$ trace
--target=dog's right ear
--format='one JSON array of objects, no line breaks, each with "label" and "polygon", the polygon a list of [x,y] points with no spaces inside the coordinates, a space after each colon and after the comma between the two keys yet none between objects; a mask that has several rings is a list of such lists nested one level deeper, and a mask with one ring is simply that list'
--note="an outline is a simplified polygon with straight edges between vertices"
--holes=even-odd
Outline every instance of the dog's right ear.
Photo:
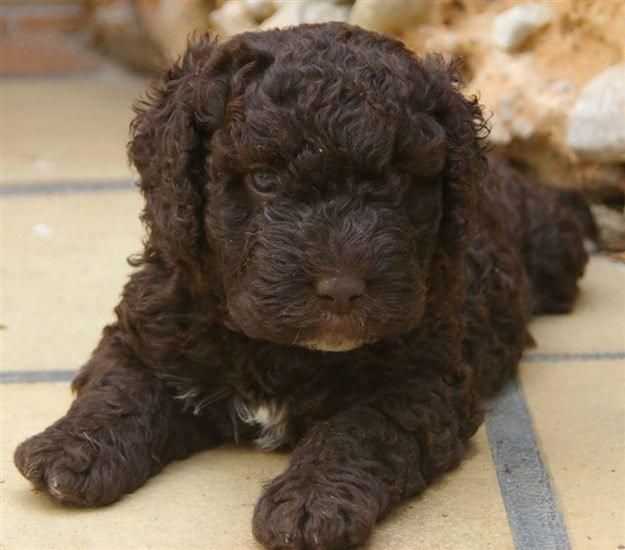
[{"label": "dog's right ear", "polygon": [[240,88],[245,79],[235,78],[238,73],[249,74],[250,68],[270,65],[268,54],[259,51],[251,45],[244,35],[221,44],[207,35],[190,39],[185,54],[161,77],[152,84],[146,98],[135,105],[136,116],[131,124],[131,140],[128,147],[130,160],[140,175],[139,187],[146,200],[142,218],[148,230],[143,261],[159,259],[177,263],[192,263],[198,261],[206,250],[203,226],[204,190],[208,177],[205,171],[208,144],[212,133],[222,124],[227,102],[233,94],[233,86]]},{"label": "dog's right ear", "polygon": [[423,61],[423,67],[429,80],[430,96],[437,99],[436,116],[446,133],[446,145],[445,166],[443,172],[443,218],[441,224],[442,243],[450,250],[465,247],[470,237],[482,182],[487,172],[487,164],[483,142],[488,133],[488,126],[482,114],[478,99],[474,97],[465,97],[461,89],[462,80],[461,59],[456,59],[448,62],[440,55],[430,54]]}]

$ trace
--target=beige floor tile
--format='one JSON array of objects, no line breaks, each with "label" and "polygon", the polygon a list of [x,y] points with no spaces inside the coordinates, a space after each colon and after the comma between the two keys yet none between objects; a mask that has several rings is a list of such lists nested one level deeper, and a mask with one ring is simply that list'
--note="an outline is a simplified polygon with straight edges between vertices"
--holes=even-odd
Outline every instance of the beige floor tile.
[{"label": "beige floor tile", "polygon": [[145,79],[106,72],[100,76],[12,79],[4,80],[0,86],[1,136],[0,156],[2,160],[1,179],[4,184],[58,181],[125,179],[132,177],[127,165],[125,145],[128,140],[128,128],[131,117],[131,106],[145,88]]},{"label": "beige floor tile", "polygon": [[[55,384],[2,385],[2,461],[3,547],[7,550],[53,549],[168,549],[205,548],[209,549],[258,548],[251,538],[250,524],[253,507],[263,483],[281,471],[289,458],[285,455],[230,447],[204,452],[170,466],[133,494],[106,508],[93,510],[66,509],[32,492],[11,464],[11,455],[16,444],[29,435],[40,430],[66,410],[70,397],[67,387]],[[381,524],[370,545],[372,549],[454,548],[513,548],[484,433],[481,429],[475,440],[472,456],[463,466],[430,489],[420,498],[407,503]]]},{"label": "beige floor tile", "polygon": [[615,549],[625,543],[625,399],[625,361],[590,362],[530,363],[521,366],[520,377],[527,402],[532,414],[541,450],[549,468],[573,548],[584,549]]},{"label": "beige floor tile", "polygon": [[581,290],[578,300],[572,313],[564,315],[552,315],[540,316],[533,321],[531,330],[538,344],[537,348],[529,349],[527,353],[581,353],[604,352],[625,352],[625,266],[614,262],[605,257],[593,256],[580,286]]},{"label": "beige floor tile", "polygon": [[419,498],[407,502],[380,525],[372,538],[371,549],[407,550],[428,549],[454,549],[473,550],[492,549],[502,550],[514,548],[490,453],[485,431],[483,426],[474,437],[471,456],[462,463],[459,469],[442,478]]},{"label": "beige floor tile", "polygon": [[6,325],[2,333],[1,361],[3,370],[49,370],[77,368],[87,359],[98,339],[103,326],[113,319],[112,312],[130,269],[125,260],[128,255],[140,250],[142,230],[138,218],[141,203],[138,193],[131,191],[122,192],[18,197],[5,197],[2,204],[2,321]]}]

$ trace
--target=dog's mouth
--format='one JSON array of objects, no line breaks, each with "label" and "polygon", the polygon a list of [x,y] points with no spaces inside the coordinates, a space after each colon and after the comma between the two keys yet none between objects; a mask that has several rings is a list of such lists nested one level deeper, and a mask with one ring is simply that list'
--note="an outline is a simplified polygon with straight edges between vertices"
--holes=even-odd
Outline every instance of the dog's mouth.
[{"label": "dog's mouth", "polygon": [[332,336],[325,339],[319,339],[311,340],[297,344],[303,347],[316,351],[331,352],[344,352],[353,350],[361,347],[364,343],[364,341]]},{"label": "dog's mouth", "polygon": [[372,338],[368,337],[365,329],[367,325],[366,319],[357,314],[351,313],[342,315],[324,312],[321,317],[320,321],[315,330],[310,334],[295,343],[299,346],[318,351],[331,352],[344,352],[356,349],[372,341]]},{"label": "dog's mouth", "polygon": [[239,298],[229,301],[229,315],[224,321],[226,326],[231,330],[241,332],[250,338],[271,341],[277,344],[296,346],[316,351],[331,352],[346,352],[356,349],[374,341],[371,332],[367,330],[367,316],[353,312],[345,314],[336,314],[327,312],[302,318],[295,318],[287,325],[283,322],[279,324],[267,324],[263,322],[267,317],[260,315],[253,315],[254,309],[239,307],[248,304]]},{"label": "dog's mouth", "polygon": [[421,307],[408,308],[404,311],[398,311],[399,307],[391,308],[385,302],[382,306],[376,304],[375,297],[365,296],[349,310],[336,312],[323,310],[318,305],[318,300],[312,300],[307,296],[298,300],[296,295],[290,302],[283,298],[280,307],[270,303],[268,308],[261,300],[254,300],[254,294],[239,291],[231,294],[228,300],[228,315],[224,322],[228,329],[240,332],[252,339],[272,342],[279,345],[298,347],[321,352],[345,353],[364,347],[382,339],[404,333],[413,329],[420,317]]}]

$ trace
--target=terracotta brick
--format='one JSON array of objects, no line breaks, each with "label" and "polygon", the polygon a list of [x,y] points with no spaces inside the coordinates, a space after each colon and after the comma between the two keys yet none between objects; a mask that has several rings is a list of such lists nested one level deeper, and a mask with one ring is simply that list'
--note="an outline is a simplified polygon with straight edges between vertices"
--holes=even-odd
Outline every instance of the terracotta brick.
[{"label": "terracotta brick", "polygon": [[65,16],[25,16],[18,20],[18,30],[26,32],[54,32],[75,30],[79,28],[82,22],[82,15],[69,15]]},{"label": "terracotta brick", "polygon": [[52,74],[97,69],[100,65],[99,60],[93,55],[88,52],[81,52],[63,43],[61,39],[51,38],[26,38],[22,32],[19,38],[9,38],[3,37],[0,42],[0,74],[4,76],[26,74]]},{"label": "terracotta brick", "polygon": [[83,4],[84,0],[0,0],[0,5],[4,7],[18,7],[23,9],[25,8],[30,10],[45,9],[72,9],[76,6]]}]

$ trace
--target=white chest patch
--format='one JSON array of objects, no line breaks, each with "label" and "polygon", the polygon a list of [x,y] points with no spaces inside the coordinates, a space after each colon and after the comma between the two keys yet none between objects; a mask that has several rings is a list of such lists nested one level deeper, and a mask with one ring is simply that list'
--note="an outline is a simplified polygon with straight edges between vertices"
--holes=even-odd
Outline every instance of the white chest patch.
[{"label": "white chest patch", "polygon": [[259,437],[255,439],[256,446],[264,450],[274,450],[282,445],[286,440],[288,433],[288,407],[284,404],[279,404],[274,401],[261,402],[253,405],[245,402],[239,397],[233,397],[233,403],[234,409],[237,415],[244,423],[252,425],[258,425],[261,430]]}]

